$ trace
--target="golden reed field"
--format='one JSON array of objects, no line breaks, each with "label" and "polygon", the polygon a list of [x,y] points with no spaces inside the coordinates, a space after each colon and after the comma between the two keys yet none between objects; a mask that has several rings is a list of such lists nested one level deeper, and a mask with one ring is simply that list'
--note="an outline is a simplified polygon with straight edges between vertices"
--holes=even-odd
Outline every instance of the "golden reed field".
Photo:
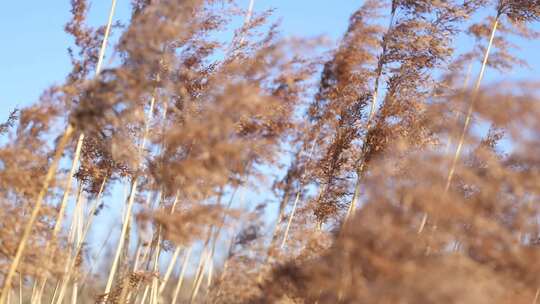
[{"label": "golden reed field", "polygon": [[[0,128],[0,304],[121,303],[351,303],[414,304],[431,303],[540,304],[540,81],[504,77],[512,70],[526,65],[539,50],[520,51],[520,41],[539,38],[540,0],[359,0],[357,10],[350,12],[349,26],[334,45],[323,38],[284,37],[273,17],[276,12],[255,10],[253,0],[247,5],[231,0],[132,0],[129,23],[114,22],[116,0],[112,0],[108,24],[96,28],[88,23],[89,0],[71,0],[71,17],[64,30],[72,37],[71,70],[63,82],[49,88],[30,106],[14,109]],[[109,217],[118,225],[104,225],[102,219]]]}]

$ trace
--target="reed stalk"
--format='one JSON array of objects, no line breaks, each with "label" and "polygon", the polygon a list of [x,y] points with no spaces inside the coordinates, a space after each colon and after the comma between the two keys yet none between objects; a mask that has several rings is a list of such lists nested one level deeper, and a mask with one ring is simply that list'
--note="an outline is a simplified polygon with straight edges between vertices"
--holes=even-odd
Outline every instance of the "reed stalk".
[{"label": "reed stalk", "polygon": [[[377,64],[373,93],[368,118],[366,124],[366,137],[372,127],[373,119],[375,115],[378,98],[380,82],[385,64],[385,59],[387,51],[387,45],[385,37],[389,34],[392,29],[397,10],[397,7],[393,1],[389,23],[385,33],[383,36],[381,46],[382,51]],[[366,166],[365,162],[361,160],[357,170],[357,178],[352,199],[346,214],[344,223],[346,223],[355,210],[356,210],[361,190],[361,183]],[[364,138],[364,146],[366,143],[366,138]]]},{"label": "reed stalk", "polygon": [[[491,32],[488,45],[485,51],[480,71],[473,90],[472,96],[470,100],[464,123],[457,145],[456,150],[453,156],[449,172],[447,177],[443,195],[448,193],[455,171],[464,143],[466,134],[467,133],[474,109],[475,102],[478,97],[480,88],[487,66],[487,64],[499,23],[501,14],[498,13],[491,28]],[[427,223],[428,216],[426,212],[422,219],[419,227],[417,233],[422,233]]]},{"label": "reed stalk", "polygon": [[[135,198],[137,192],[138,182],[137,177],[133,177],[131,184],[131,189],[127,204],[121,232],[120,235],[115,254],[110,270],[106,286],[103,292],[104,296],[102,301],[106,303],[108,295],[110,293],[114,279],[118,266],[121,254],[124,247],[124,241],[127,235],[133,206]],[[149,130],[150,121],[153,114],[155,102],[155,96],[151,98],[150,104],[150,108],[148,116],[146,120],[144,133],[142,139],[139,149],[139,154],[142,155],[142,151],[144,150]]]},{"label": "reed stalk", "polygon": [[[47,245],[45,252],[49,252],[50,248],[50,244],[56,242],[57,236],[61,229],[65,211],[70,193],[73,178],[79,162],[81,152],[85,136],[82,131],[78,138],[74,156],[72,162],[70,171],[64,187],[64,193],[60,205],[51,240]],[[95,77],[99,77],[107,47],[113,20],[116,8],[116,4],[117,0],[112,0],[107,23],[106,26],[105,31],[99,53],[95,71]],[[42,291],[47,281],[47,274],[46,272],[41,280],[40,288],[38,290]],[[32,303],[39,302],[41,299],[42,294],[38,292],[36,300],[33,296],[32,299]],[[40,280],[36,280],[35,283],[38,283]]]},{"label": "reed stalk", "polygon": [[192,251],[192,246],[190,246],[185,254],[183,262],[181,268],[178,280],[173,294],[173,298],[171,304],[176,304],[178,299],[179,294],[182,287],[183,282],[190,259]]},{"label": "reed stalk", "polygon": [[57,144],[53,159],[45,177],[44,182],[38,195],[28,222],[25,227],[20,241],[15,254],[3,283],[2,291],[0,297],[0,304],[6,303],[7,297],[10,292],[13,278],[18,267],[22,257],[34,225],[39,215],[45,197],[48,191],[49,187],[57,168],[65,147],[70,139],[74,132],[74,129],[72,125],[68,125],[64,133]]},{"label": "reed stalk", "polygon": [[447,193],[450,187],[455,171],[457,163],[460,157],[461,151],[463,147],[465,139],[466,134],[468,130],[472,117],[476,100],[478,96],[481,85],[486,69],[491,50],[500,20],[500,12],[496,17],[492,26],[491,31],[489,42],[485,51],[480,71],[473,90],[472,96],[470,100],[469,105],[462,130],[460,136],[455,152],[453,156],[452,163],[448,174],[444,191],[445,195]]}]

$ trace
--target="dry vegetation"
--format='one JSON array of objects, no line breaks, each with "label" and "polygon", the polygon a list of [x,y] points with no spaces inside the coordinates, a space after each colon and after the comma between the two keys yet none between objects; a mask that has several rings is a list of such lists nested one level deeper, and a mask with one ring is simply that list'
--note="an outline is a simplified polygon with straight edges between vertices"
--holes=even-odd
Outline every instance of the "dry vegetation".
[{"label": "dry vegetation", "polygon": [[[114,0],[108,25],[96,29],[86,24],[87,0],[71,0],[72,18],[64,29],[74,37],[74,47],[69,50],[73,67],[64,84],[49,88],[35,105],[14,111],[1,127],[0,166],[0,303],[533,303],[540,303],[540,147],[540,115],[539,84],[530,82],[482,84],[485,73],[509,70],[527,61],[517,56],[515,41],[538,38],[531,25],[540,19],[539,0],[366,0],[352,15],[338,46],[321,54],[321,40],[283,39],[267,13],[239,7],[233,0],[133,0],[130,24],[113,24]],[[122,209],[118,227],[102,227],[99,236],[116,240],[97,261],[90,258],[101,243],[87,239],[96,221],[112,209]],[[105,49],[112,43],[116,59],[103,68]],[[460,38],[467,37],[476,43],[470,46],[456,45]],[[114,43],[108,41],[112,29],[121,37]],[[231,20],[244,20],[242,27],[234,29]],[[229,41],[222,39],[232,28],[234,35]]]}]

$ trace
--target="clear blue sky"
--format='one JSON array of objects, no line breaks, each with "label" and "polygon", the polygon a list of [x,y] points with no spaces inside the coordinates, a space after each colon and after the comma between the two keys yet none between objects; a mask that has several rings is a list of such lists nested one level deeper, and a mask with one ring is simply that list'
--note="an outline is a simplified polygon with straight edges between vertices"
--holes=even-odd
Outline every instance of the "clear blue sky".
[{"label": "clear blue sky", "polygon": [[[0,52],[0,122],[7,117],[9,110],[17,106],[27,105],[35,101],[44,89],[53,84],[62,82],[70,67],[69,59],[66,50],[73,40],[62,30],[70,15],[70,0],[36,1],[18,0],[4,2],[0,11],[0,41],[2,41]],[[286,35],[308,35],[313,36],[323,34],[336,38],[346,28],[349,14],[359,5],[359,0],[338,0],[339,5],[326,0],[256,0],[254,9],[259,10],[273,7],[277,9],[276,16],[282,18],[282,29]],[[110,0],[93,0],[88,18],[93,25],[100,25],[106,23]],[[118,0],[116,19],[126,20],[130,13],[129,0]],[[248,0],[241,0],[240,5],[247,7]]]},{"label": "clear blue sky", "polygon": [[[0,40],[2,44],[0,51],[0,122],[6,118],[9,110],[17,106],[27,105],[36,100],[44,89],[53,84],[62,82],[69,69],[69,60],[66,50],[72,40],[62,29],[71,14],[69,0],[38,1],[19,0],[4,2],[0,11]],[[315,36],[324,35],[337,39],[346,28],[349,15],[361,4],[362,0],[255,0],[255,10],[266,9],[272,7],[276,8],[276,17],[282,18],[282,29],[285,35]],[[540,55],[540,41],[518,42],[523,47],[521,56],[528,59],[532,70],[518,70],[507,76],[540,80]],[[89,16],[90,23],[98,25],[105,23],[110,5],[110,0],[93,0]],[[129,0],[118,0],[116,19],[126,20],[130,14]],[[488,73],[487,81],[500,78],[494,71]],[[240,0],[239,4],[247,7],[248,0]]]}]

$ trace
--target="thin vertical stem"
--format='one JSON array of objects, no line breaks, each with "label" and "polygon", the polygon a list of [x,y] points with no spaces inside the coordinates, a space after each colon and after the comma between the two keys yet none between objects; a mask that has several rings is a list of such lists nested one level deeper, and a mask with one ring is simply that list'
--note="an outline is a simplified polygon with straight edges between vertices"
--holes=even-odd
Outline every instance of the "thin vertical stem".
[{"label": "thin vertical stem", "polygon": [[301,193],[301,189],[299,189],[295,198],[292,209],[287,222],[286,229],[285,229],[282,241],[280,245],[280,249],[283,249],[284,245],[285,245],[288,238],[289,233],[293,218],[294,218],[297,207]]},{"label": "thin vertical stem", "polygon": [[[287,224],[282,241],[280,245],[281,250],[284,246],[287,240],[291,224],[295,214],[300,197],[301,193],[302,193],[304,184],[305,176],[305,170],[300,178],[300,186],[296,195],[291,212],[288,218]],[[320,135],[318,133],[316,137],[311,144],[310,150],[308,154],[307,159],[308,161],[311,160],[314,151],[315,145]]]},{"label": "thin vertical stem", "polygon": [[145,301],[149,291],[149,287],[150,286],[146,285],[141,299],[140,304],[144,304]]},{"label": "thin vertical stem", "polygon": [[[176,263],[176,261],[180,252],[181,248],[180,246],[177,246],[170,260],[163,279],[159,287],[158,295],[162,293],[168,281]],[[179,196],[179,192],[177,192],[174,199],[170,212],[172,214],[176,208],[176,206],[178,202]],[[160,227],[160,235],[161,233],[161,225]]]},{"label": "thin vertical stem", "polygon": [[154,257],[153,269],[154,275],[152,279],[151,301],[149,302],[152,304],[157,304],[159,293],[159,263],[160,253],[161,231],[161,227],[158,233],[158,237],[156,242],[156,246],[155,250]]},{"label": "thin vertical stem", "polygon": [[[463,86],[463,90],[466,90],[469,85],[469,82],[472,70],[473,62],[471,62],[468,66],[466,75],[465,76]],[[452,144],[452,136],[450,133],[448,141],[445,147],[445,149],[443,153],[446,154],[448,153],[450,148]],[[457,121],[460,115],[460,111],[456,110],[455,119]]]},{"label": "thin vertical stem", "polygon": [[5,303],[6,298],[11,288],[12,281],[22,257],[32,230],[41,210],[44,198],[48,191],[50,182],[51,182],[54,176],[64,149],[72,135],[74,131],[73,126],[69,125],[68,126],[57,145],[55,153],[51,164],[46,174],[44,182],[37,198],[29,220],[25,227],[15,255],[13,259],[3,283],[2,292],[0,296],[0,304]]},{"label": "thin vertical stem", "polygon": [[[388,27],[382,39],[383,39],[381,45],[382,50],[377,65],[374,87],[372,96],[372,100],[369,113],[368,118],[366,125],[366,137],[372,127],[372,124],[376,111],[380,81],[383,71],[387,49],[386,37],[390,32],[393,26],[394,21],[397,9],[396,5],[392,5],[391,15]],[[362,179],[366,166],[365,162],[362,159],[357,171],[357,179],[355,184],[355,188],[352,199],[346,214],[345,221],[346,223],[349,218],[354,212],[356,210],[360,194],[360,187]],[[365,139],[364,140],[364,146],[365,144]]]},{"label": "thin vertical stem", "polygon": [[[107,181],[106,177],[102,182],[100,188],[92,206],[89,211],[87,217],[88,218],[83,230],[82,236],[77,245],[74,256],[78,256],[86,239],[97,209],[101,202],[102,195],[104,190],[104,187]],[[79,281],[84,285],[85,278]],[[75,260],[71,260],[71,263],[75,263]],[[43,290],[40,291],[43,292]]]},{"label": "thin vertical stem", "polygon": [[80,212],[81,206],[82,191],[82,187],[79,187],[77,194],[76,204],[73,212],[73,216],[69,231],[68,240],[68,261],[65,265],[58,295],[57,299],[52,299],[51,303],[55,303],[59,304],[63,303],[63,300],[70,280],[71,274],[75,265],[76,257],[76,253],[74,254],[77,250],[79,240],[77,230],[78,232],[78,227],[82,213]]},{"label": "thin vertical stem", "polygon": [[[85,133],[81,133],[79,136],[69,175],[65,185],[65,189],[64,193],[53,232],[52,242],[55,242],[61,227],[68,198],[70,193],[72,181],[75,171],[79,162],[82,146],[84,142]],[[105,32],[103,38],[98,57],[98,61],[96,65],[95,74],[96,78],[100,74],[109,38],[117,0],[112,0]],[[46,283],[47,279],[47,274],[46,271],[38,290],[42,290]],[[40,301],[42,294],[41,292],[37,294],[37,298],[32,297],[32,303],[35,301]],[[48,252],[50,244],[49,242],[45,251]],[[40,280],[35,280],[36,285]]]},{"label": "thin vertical stem", "polygon": [[108,20],[105,31],[104,36],[100,50],[96,67],[96,71],[95,72],[97,77],[100,74],[105,53],[111,28],[114,15],[116,6],[116,0],[112,0]]},{"label": "thin vertical stem", "polygon": [[456,166],[459,159],[464,142],[465,138],[472,116],[474,109],[474,107],[485,72],[491,49],[493,44],[500,18],[500,15],[497,15],[492,27],[490,38],[487,48],[485,52],[480,72],[475,85],[470,103],[468,109],[467,114],[456,150],[453,158],[451,167],[449,171],[445,187],[444,193],[446,194],[450,187],[453,177],[455,173]]},{"label": "thin vertical stem", "polygon": [[23,280],[22,275],[23,274],[19,273],[19,304],[22,304],[23,302]]},{"label": "thin vertical stem", "polygon": [[207,259],[211,258],[211,256],[210,251],[209,253],[206,246],[205,246],[201,255],[195,278],[196,278],[192,287],[190,299],[190,303],[193,303],[198,293],[199,288],[202,281],[207,263]]},{"label": "thin vertical stem", "polygon": [[[133,177],[132,182],[130,194],[127,204],[121,232],[117,247],[113,261],[110,270],[106,286],[104,292],[103,302],[107,301],[108,294],[110,293],[115,275],[117,270],[121,254],[124,247],[124,241],[127,234],[133,206],[135,198],[137,192],[138,182],[137,177]],[[155,97],[151,98],[149,114],[145,124],[145,128],[143,137],[140,146],[140,155],[144,149],[149,130],[150,121],[153,114],[155,101]]]},{"label": "thin vertical stem", "polygon": [[[467,70],[463,85],[463,90],[466,90],[468,86],[472,69],[472,63],[470,63]],[[424,230],[426,223],[427,225],[428,216],[427,212],[425,212],[422,217],[421,222],[417,231],[418,235],[419,234]],[[444,154],[447,154],[452,144],[452,135],[450,134],[447,144],[444,151]],[[455,119],[457,120],[459,117],[460,112],[456,111]]]},{"label": "thin vertical stem", "polygon": [[[500,14],[498,14],[493,24],[489,41],[487,48],[485,52],[481,68],[473,90],[472,98],[470,102],[465,120],[460,136],[457,146],[447,178],[443,195],[447,194],[450,187],[461,152],[469,125],[472,118],[474,107],[485,72],[490,53],[499,23],[500,19]],[[422,219],[417,233],[422,233],[426,225],[428,217],[427,213],[425,213]]]},{"label": "thin vertical stem", "polygon": [[209,254],[208,251],[208,244],[205,244],[205,245],[201,254],[195,275],[195,279],[192,286],[190,294],[190,302],[191,304],[194,300],[200,284],[201,279],[204,274],[204,269],[206,264],[206,260]]},{"label": "thin vertical stem", "polygon": [[185,275],[190,258],[191,257],[192,247],[189,247],[185,255],[182,265],[177,284],[174,291],[173,298],[171,304],[176,304],[176,303],[178,299],[179,293],[181,289]]},{"label": "thin vertical stem", "polygon": [[163,278],[163,280],[159,288],[159,293],[162,293],[165,288],[168,281],[173,271],[180,252],[182,247],[178,246],[177,246],[172,256]]}]

